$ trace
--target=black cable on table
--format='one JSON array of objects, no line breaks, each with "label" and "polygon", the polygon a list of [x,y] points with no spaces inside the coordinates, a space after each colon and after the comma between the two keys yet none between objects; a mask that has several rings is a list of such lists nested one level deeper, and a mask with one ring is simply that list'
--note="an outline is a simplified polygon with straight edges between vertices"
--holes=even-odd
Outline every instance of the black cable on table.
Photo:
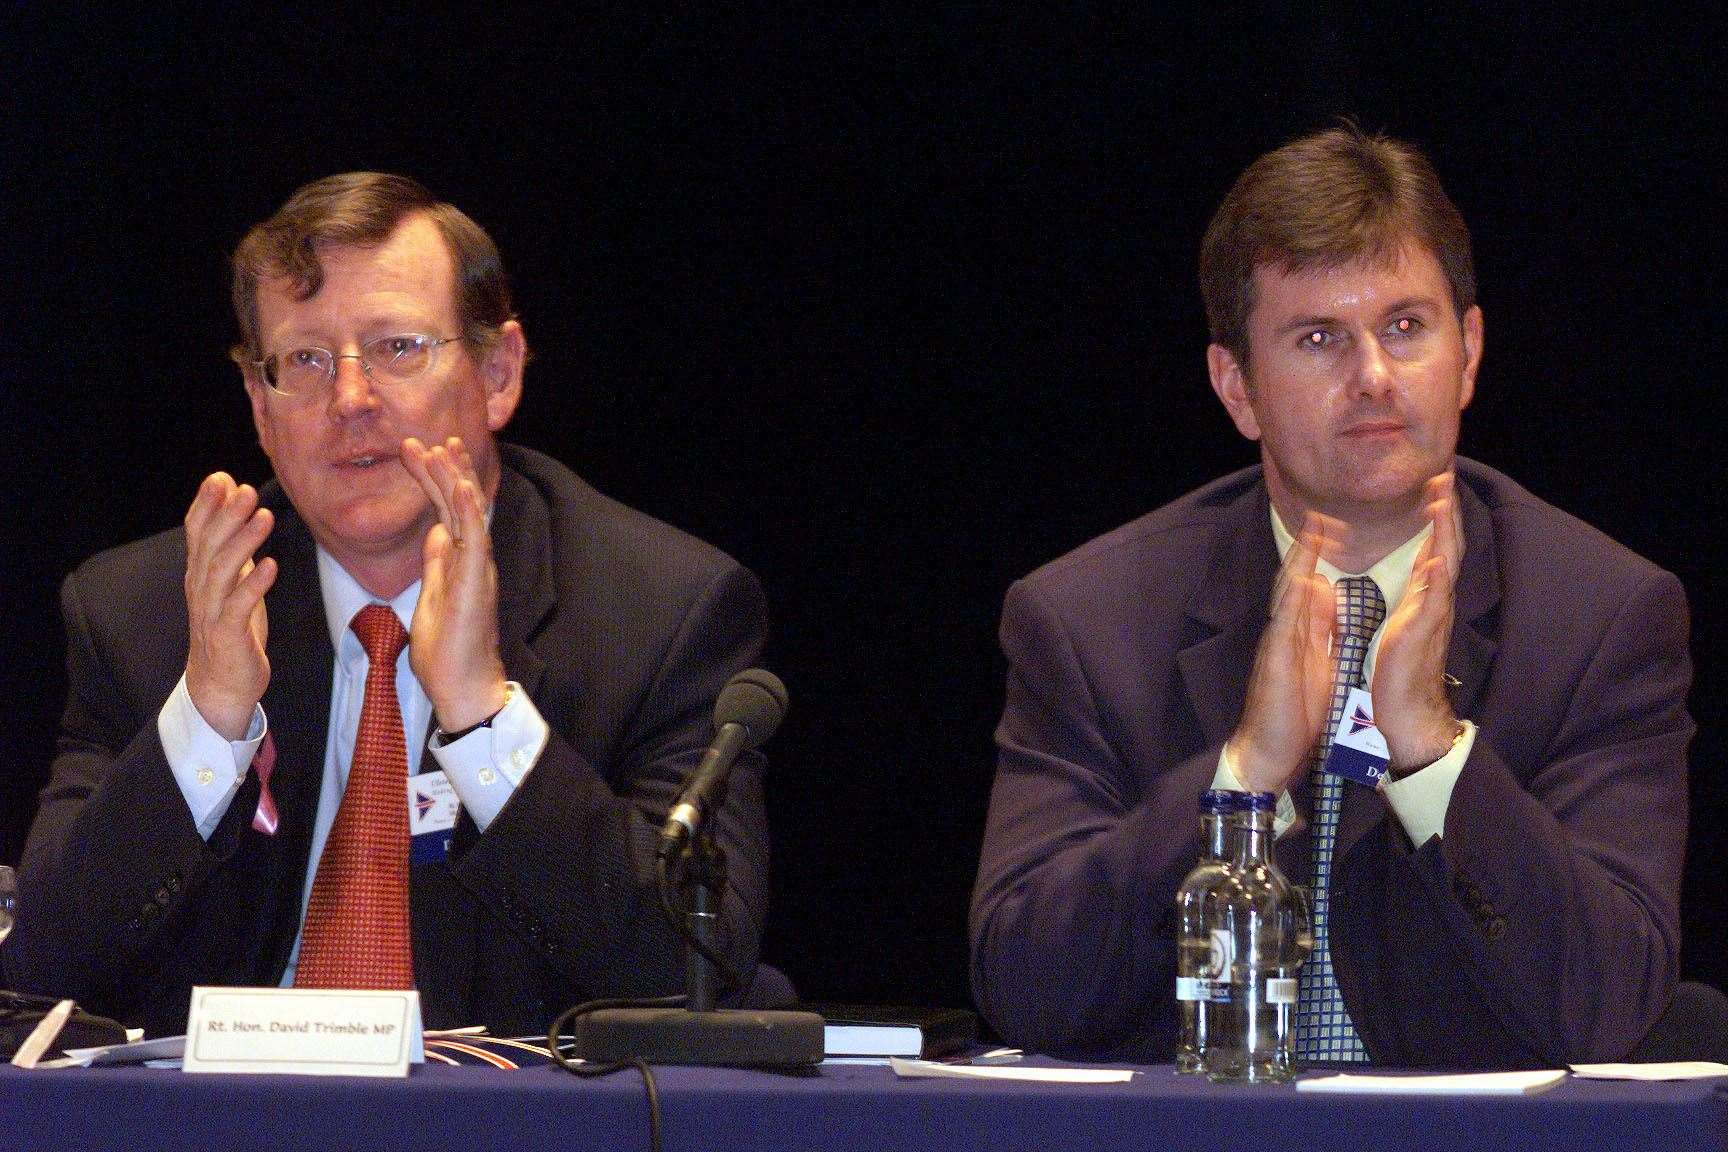
[{"label": "black cable on table", "polygon": [[572,1074],[584,1078],[604,1076],[629,1068],[636,1068],[641,1074],[648,1105],[650,1152],[662,1152],[662,1124],[657,1085],[650,1066],[643,1060],[634,1060],[594,1064],[568,1058],[562,1053],[560,1035],[579,1017],[601,1009],[630,1008],[678,1007],[686,1001],[685,995],[645,999],[617,998],[595,1000],[576,1005],[559,1016],[550,1027],[546,1041],[553,1061]]}]

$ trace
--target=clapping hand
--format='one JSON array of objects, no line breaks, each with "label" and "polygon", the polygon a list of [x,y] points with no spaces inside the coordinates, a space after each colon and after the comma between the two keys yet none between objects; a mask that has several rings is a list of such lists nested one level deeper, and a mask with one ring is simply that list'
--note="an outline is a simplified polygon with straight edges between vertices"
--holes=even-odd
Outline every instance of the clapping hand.
[{"label": "clapping hand", "polygon": [[507,700],[506,677],[498,649],[497,578],[485,516],[485,499],[470,455],[459,437],[429,448],[411,436],[403,441],[402,461],[436,508],[439,517],[424,539],[422,588],[410,629],[410,666],[433,704],[438,727],[447,733],[468,728],[497,713]]},{"label": "clapping hand", "polygon": [[1331,585],[1315,568],[1335,525],[1320,513],[1309,511],[1277,577],[1272,596],[1269,620],[1261,638],[1249,680],[1242,718],[1227,745],[1238,779],[1248,790],[1282,792],[1306,764],[1328,716],[1335,664],[1331,641],[1335,623],[1335,598]]},{"label": "clapping hand", "polygon": [[1385,624],[1375,665],[1372,687],[1376,724],[1386,739],[1394,778],[1436,761],[1447,753],[1461,728],[1445,692],[1445,668],[1455,610],[1455,587],[1464,552],[1461,516],[1456,499],[1453,473],[1449,471],[1428,480],[1423,496],[1433,532],[1416,557],[1408,590]]},{"label": "clapping hand", "polygon": [[205,478],[185,517],[187,560],[185,579],[190,645],[184,677],[193,705],[209,725],[228,740],[243,740],[271,676],[266,650],[268,627],[264,598],[277,576],[277,564],[272,558],[252,559],[273,528],[273,513],[258,506],[258,493],[251,485],[237,484],[228,474],[219,471]]}]

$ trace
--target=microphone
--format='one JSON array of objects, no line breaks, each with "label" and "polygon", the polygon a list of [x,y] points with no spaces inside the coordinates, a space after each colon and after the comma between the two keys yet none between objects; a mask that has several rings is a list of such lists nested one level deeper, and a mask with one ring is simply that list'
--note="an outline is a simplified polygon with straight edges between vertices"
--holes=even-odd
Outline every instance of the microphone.
[{"label": "microphone", "polygon": [[715,735],[696,770],[691,774],[662,827],[657,854],[662,860],[670,860],[724,801],[732,765],[742,753],[757,748],[772,736],[781,722],[789,702],[787,690],[779,678],[765,669],[751,668],[732,676],[718,696],[714,713]]},{"label": "microphone", "polygon": [[[718,1009],[715,971],[729,968],[717,951],[717,932],[726,883],[723,847],[700,834],[703,821],[711,819],[725,801],[729,771],[739,756],[765,742],[780,724],[789,700],[780,679],[762,669],[748,669],[731,678],[719,694],[714,711],[715,735],[695,771],[688,777],[661,831],[656,857],[661,909],[687,944],[685,1007],[616,1007],[603,1005],[665,1003],[661,1001],[599,1001],[570,1008],[553,1025],[549,1039],[553,1046],[567,1023],[572,1025],[573,1053],[600,1066],[639,1060],[647,1065],[664,1064],[782,1068],[813,1066],[823,1059],[823,1017],[810,1012]],[[691,894],[688,908],[675,907],[671,887],[672,858],[682,851],[692,858],[684,877]]]}]

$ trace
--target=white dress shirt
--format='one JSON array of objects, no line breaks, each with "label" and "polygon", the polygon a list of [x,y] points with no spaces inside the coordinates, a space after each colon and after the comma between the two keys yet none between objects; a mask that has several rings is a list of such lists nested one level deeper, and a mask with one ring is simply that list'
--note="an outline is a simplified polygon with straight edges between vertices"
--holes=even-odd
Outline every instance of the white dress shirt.
[{"label": "white dress shirt", "polygon": [[[349,625],[361,608],[377,601],[321,547],[317,553],[321,593],[335,658],[322,782],[301,906],[302,921],[324,845],[339,808],[353,754],[370,660]],[[509,701],[490,723],[447,745],[430,750],[479,830],[484,833],[531,770],[549,740],[549,728],[519,684],[511,683]],[[230,742],[210,727],[192,703],[183,676],[158,716],[158,729],[168,764],[188,805],[199,834],[207,840],[222,819],[240,787],[268,728],[263,709],[257,705],[245,738]],[[396,689],[403,719],[409,777],[416,775],[434,718],[431,703],[411,671],[406,645],[396,663]],[[421,589],[418,580],[388,603],[406,628],[410,625]],[[281,985],[292,985],[300,944],[298,932]]]},{"label": "white dress shirt", "polygon": [[[1452,791],[1474,744],[1476,729],[1472,722],[1464,721],[1464,735],[1437,761],[1396,781],[1388,779],[1382,783],[1382,795],[1414,844],[1419,846],[1433,836],[1441,835]],[[1368,576],[1381,591],[1386,607],[1386,616],[1372,638],[1364,663],[1363,680],[1371,686],[1375,663],[1386,620],[1390,619],[1405,594],[1420,547],[1433,531],[1430,524],[1363,573],[1344,573],[1323,558],[1317,562],[1317,571],[1332,584],[1348,576]],[[1226,747],[1211,787],[1239,791],[1245,790]],[[1282,835],[1296,819],[1294,804],[1287,790],[1279,795],[1274,820],[1274,835]],[[1274,507],[1271,511],[1272,528],[1281,562],[1295,543]]]}]

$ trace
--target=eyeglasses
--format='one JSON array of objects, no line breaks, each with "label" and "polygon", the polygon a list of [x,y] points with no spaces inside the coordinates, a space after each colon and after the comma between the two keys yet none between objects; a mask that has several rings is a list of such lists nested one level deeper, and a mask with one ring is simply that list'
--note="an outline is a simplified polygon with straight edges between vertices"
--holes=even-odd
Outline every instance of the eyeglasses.
[{"label": "eyeglasses", "polygon": [[321,394],[335,377],[338,360],[355,359],[376,387],[389,388],[408,385],[426,375],[435,365],[439,348],[465,337],[440,338],[419,333],[403,333],[373,339],[362,345],[358,354],[339,355],[322,347],[304,347],[266,356],[252,363],[271,390],[286,397],[305,398]]}]

